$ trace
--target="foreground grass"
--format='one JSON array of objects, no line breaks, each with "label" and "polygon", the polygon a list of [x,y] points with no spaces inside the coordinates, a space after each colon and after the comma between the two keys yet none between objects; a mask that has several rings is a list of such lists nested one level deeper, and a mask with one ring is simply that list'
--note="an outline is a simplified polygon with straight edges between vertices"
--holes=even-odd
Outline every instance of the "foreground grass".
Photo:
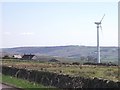
[{"label": "foreground grass", "polygon": [[48,88],[52,88],[54,90],[58,90],[52,87],[50,87],[44,86],[40,84],[36,84],[32,82],[26,81],[28,80],[19,79],[15,77],[13,77],[6,75],[2,75],[2,83],[3,83],[14,86],[19,88],[23,88],[25,90],[48,90]]}]

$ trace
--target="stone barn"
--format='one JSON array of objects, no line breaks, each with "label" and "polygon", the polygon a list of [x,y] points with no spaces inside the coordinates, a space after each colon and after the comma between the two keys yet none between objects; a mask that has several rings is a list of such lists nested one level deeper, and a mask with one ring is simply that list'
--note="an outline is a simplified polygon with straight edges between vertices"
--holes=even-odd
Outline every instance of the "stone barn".
[{"label": "stone barn", "polygon": [[33,57],[36,55],[29,54],[25,54],[22,56],[22,60],[33,60]]},{"label": "stone barn", "polygon": [[60,62],[60,61],[56,59],[53,59],[49,60],[49,62]]}]

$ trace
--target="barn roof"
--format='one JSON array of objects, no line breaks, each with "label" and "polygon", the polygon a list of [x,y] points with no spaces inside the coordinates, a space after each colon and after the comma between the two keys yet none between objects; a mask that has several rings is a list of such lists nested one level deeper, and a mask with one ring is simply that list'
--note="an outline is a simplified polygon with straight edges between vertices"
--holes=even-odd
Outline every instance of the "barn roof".
[{"label": "barn roof", "polygon": [[31,60],[35,55],[28,54],[24,54],[22,57],[22,59]]},{"label": "barn roof", "polygon": [[20,55],[15,54],[15,55],[12,56],[15,58],[22,58],[22,56]]}]

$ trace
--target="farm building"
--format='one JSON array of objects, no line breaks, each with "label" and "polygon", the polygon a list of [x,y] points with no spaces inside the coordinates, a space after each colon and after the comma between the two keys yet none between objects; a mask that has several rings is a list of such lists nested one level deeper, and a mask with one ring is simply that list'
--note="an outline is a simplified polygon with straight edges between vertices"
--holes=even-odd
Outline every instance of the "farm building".
[{"label": "farm building", "polygon": [[61,62],[55,59],[51,59],[51,60],[48,61],[51,62]]},{"label": "farm building", "polygon": [[14,55],[13,54],[13,58],[20,59],[23,57],[20,55],[16,55],[18,54]]},{"label": "farm building", "polygon": [[24,54],[22,57],[23,60],[32,60],[35,55],[29,54]]}]

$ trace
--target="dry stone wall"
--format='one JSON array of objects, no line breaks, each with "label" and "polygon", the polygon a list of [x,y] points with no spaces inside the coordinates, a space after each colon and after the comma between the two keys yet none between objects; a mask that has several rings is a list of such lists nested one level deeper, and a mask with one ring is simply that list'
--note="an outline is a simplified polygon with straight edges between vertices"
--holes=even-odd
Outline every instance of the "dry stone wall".
[{"label": "dry stone wall", "polygon": [[72,77],[68,75],[61,75],[56,73],[48,72],[40,71],[32,70],[20,69],[12,67],[10,67],[2,66],[2,73],[6,75],[11,75],[11,76],[23,79],[34,82],[44,84],[42,85],[50,86],[54,86],[58,88],[62,88],[70,90],[68,89],[70,88],[74,89],[77,88],[112,88],[116,90],[116,88],[119,88],[120,84],[120,82],[117,82],[105,80],[96,78],[92,79],[90,78],[76,77]]}]

